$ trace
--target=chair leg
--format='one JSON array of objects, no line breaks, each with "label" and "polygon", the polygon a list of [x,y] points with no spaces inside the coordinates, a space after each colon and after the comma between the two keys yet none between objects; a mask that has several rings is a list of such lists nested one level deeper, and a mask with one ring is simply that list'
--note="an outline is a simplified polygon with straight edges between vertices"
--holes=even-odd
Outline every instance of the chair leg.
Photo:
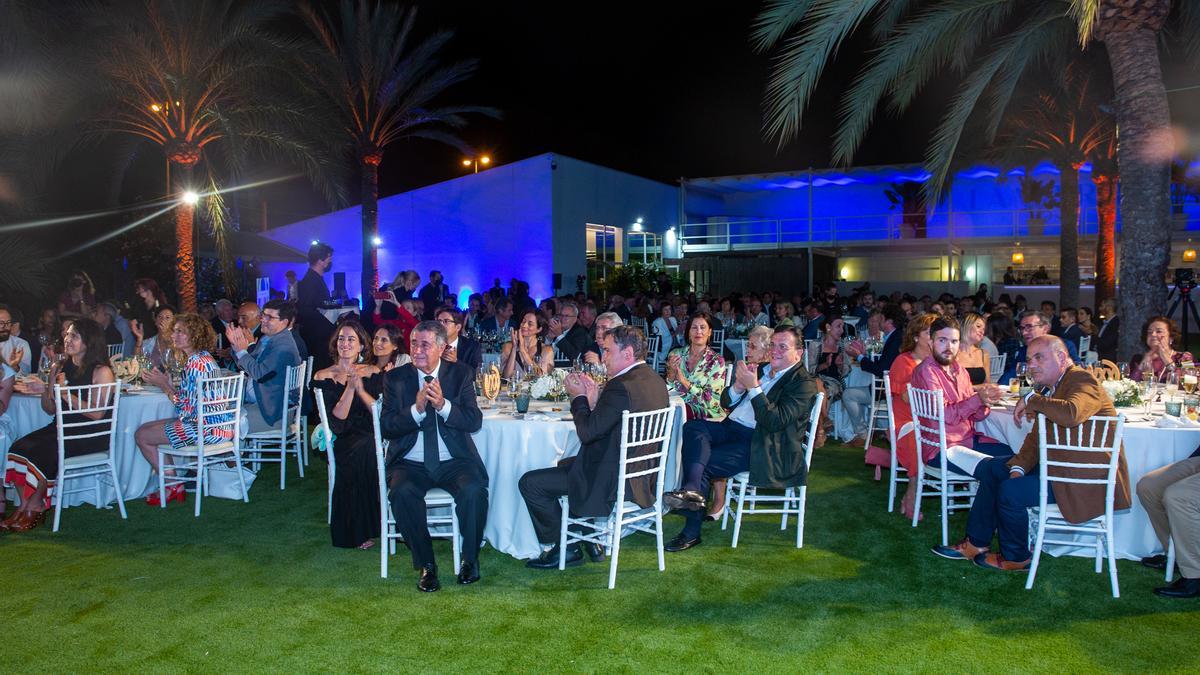
[{"label": "chair leg", "polygon": [[1112,518],[1106,518],[1106,531],[1105,538],[1107,549],[1107,554],[1112,594],[1114,598],[1120,598],[1118,574],[1115,562],[1115,547],[1112,522]]},{"label": "chair leg", "polygon": [[735,521],[731,547],[736,549],[738,542],[742,520],[748,481],[744,482],[740,482],[738,501],[738,505],[735,517]]},{"label": "chair leg", "polygon": [[1044,543],[1046,519],[1045,511],[1039,512],[1039,516],[1036,539],[1032,556],[1032,562],[1027,577],[1025,588],[1028,590],[1032,588],[1035,580]]},{"label": "chair leg", "polygon": [[655,505],[655,526],[656,544],[659,568],[660,571],[665,571],[665,561],[661,502]]},{"label": "chair leg", "polygon": [[559,548],[559,557],[558,566],[560,571],[565,569],[565,561],[567,541],[569,512],[568,507],[568,500],[564,497],[560,497],[561,513]]},{"label": "chair leg", "polygon": [[387,511],[390,507],[386,500],[381,505],[381,528],[380,557],[380,570],[381,578],[387,579],[388,573],[388,559],[390,547],[394,546],[394,540],[391,529],[388,522],[388,513]]},{"label": "chair leg", "polygon": [[102,498],[101,482],[98,476],[94,476],[94,485],[95,505],[96,509],[104,508],[106,505]]},{"label": "chair leg", "polygon": [[792,501],[791,499],[794,494],[793,488],[786,488],[783,496],[784,498],[781,517],[781,531],[786,531],[789,513],[788,509],[791,508]]},{"label": "chair leg", "polygon": [[461,558],[462,554],[461,550],[460,531],[460,525],[457,517],[455,504],[452,502],[450,507],[451,511],[451,516],[452,536],[451,540],[452,546],[452,554],[454,558],[454,572],[457,576],[461,567]]},{"label": "chair leg", "polygon": [[913,514],[911,526],[915,528],[918,524],[924,493],[925,481],[922,469],[917,472],[918,477],[910,480],[917,480],[917,491],[913,507]]},{"label": "chair leg", "polygon": [[730,513],[730,506],[732,498],[732,487],[733,481],[727,478],[726,482],[724,508],[723,506],[721,517],[721,529],[726,531]]},{"label": "chair leg", "polygon": [[108,465],[112,478],[118,509],[123,520],[128,518],[124,502],[124,496],[119,481],[115,467],[115,462],[110,458]]},{"label": "chair leg", "polygon": [[206,486],[205,483],[205,476],[207,469],[203,458],[198,454],[196,465],[196,481],[195,502],[194,517],[199,517],[201,509],[203,490]]},{"label": "chair leg", "polygon": [[54,503],[54,519],[52,532],[59,531],[62,506],[63,502],[62,494],[65,488],[64,469],[60,467],[52,498]]},{"label": "chair leg", "polygon": [[946,470],[943,467],[943,474],[940,497],[941,519],[941,542],[942,546],[948,546],[948,526],[949,506],[950,496],[949,491],[950,487],[945,480],[945,474]]},{"label": "chair leg", "polygon": [[894,512],[894,505],[897,489],[897,469],[895,465],[895,460],[894,457],[889,468],[889,483],[887,511],[890,513]]},{"label": "chair leg", "polygon": [[806,495],[807,489],[805,485],[798,488],[799,495],[798,499],[797,530],[797,548],[802,548],[805,523],[806,499]]},{"label": "chair leg", "polygon": [[160,450],[157,451],[158,465],[158,490],[159,494],[160,508],[166,508],[165,489],[165,472],[164,453]]},{"label": "chair leg", "polygon": [[299,439],[297,438],[294,444],[299,476],[300,478],[304,478],[304,469],[306,462],[303,461],[301,443]]},{"label": "chair leg", "polygon": [[1095,553],[1094,568],[1094,572],[1099,575],[1103,570],[1104,546],[1104,539],[1103,535],[1096,535],[1094,546]]},{"label": "chair leg", "polygon": [[1166,567],[1165,578],[1165,582],[1170,583],[1173,579],[1173,575],[1175,564],[1175,548],[1173,538],[1169,538],[1168,541]]},{"label": "chair leg", "polygon": [[612,541],[612,545],[610,553],[610,566],[608,584],[608,589],[612,590],[615,586],[615,582],[620,548],[622,536],[622,521],[620,509],[622,505],[617,505],[618,513],[615,522],[610,521],[610,529]]},{"label": "chair leg", "polygon": [[242,460],[240,451],[235,450],[234,456],[235,458],[235,466],[234,468],[238,475],[239,483],[244,503],[248,503],[248,490],[245,484],[245,480],[242,465]]}]

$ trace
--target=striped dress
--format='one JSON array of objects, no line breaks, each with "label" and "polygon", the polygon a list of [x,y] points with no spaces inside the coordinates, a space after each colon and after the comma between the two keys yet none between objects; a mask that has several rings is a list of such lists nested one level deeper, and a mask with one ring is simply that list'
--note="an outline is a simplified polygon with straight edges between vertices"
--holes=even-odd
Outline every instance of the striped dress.
[{"label": "striped dress", "polygon": [[[183,371],[178,392],[172,398],[178,419],[169,421],[165,425],[165,433],[172,446],[177,449],[196,445],[198,441],[198,419],[200,396],[200,379],[208,377],[216,377],[218,366],[214,358],[206,350],[194,354],[188,358]],[[205,439],[205,444],[213,444],[233,440],[233,430],[230,426],[217,429],[210,429]],[[233,418],[231,414],[212,417],[206,423],[213,424],[228,421]]]}]

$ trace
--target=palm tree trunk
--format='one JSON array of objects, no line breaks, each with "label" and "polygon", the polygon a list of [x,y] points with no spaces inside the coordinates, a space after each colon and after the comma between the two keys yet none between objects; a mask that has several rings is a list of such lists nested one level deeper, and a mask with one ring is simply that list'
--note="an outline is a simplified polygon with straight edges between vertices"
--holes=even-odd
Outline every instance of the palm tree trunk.
[{"label": "palm tree trunk", "polygon": [[1113,176],[1098,173],[1093,175],[1093,180],[1096,186],[1098,218],[1098,230],[1096,254],[1095,304],[1093,308],[1097,313],[1103,301],[1115,297],[1115,237],[1116,205],[1116,182]]},{"label": "palm tree trunk", "polygon": [[194,216],[195,206],[184,201],[183,194],[190,189],[194,163],[191,163],[176,163],[177,170],[172,174],[175,181],[174,197],[177,201],[175,230],[177,246],[176,261],[176,284],[179,291],[180,307],[185,312],[197,312],[197,293],[193,236],[194,230]]},{"label": "palm tree trunk", "polygon": [[1078,257],[1078,239],[1079,203],[1078,170],[1073,164],[1066,163],[1060,166],[1060,272],[1059,279],[1060,289],[1059,308],[1078,308],[1080,279]]},{"label": "palm tree trunk", "polygon": [[1102,3],[1100,23],[1112,22],[1102,29],[1114,80],[1116,121],[1119,135],[1118,164],[1121,187],[1122,246],[1120,268],[1121,288],[1121,324],[1118,348],[1119,358],[1125,359],[1142,350],[1140,335],[1142,325],[1150,317],[1164,313],[1167,293],[1165,278],[1169,262],[1170,222],[1169,184],[1170,162],[1173,153],[1169,112],[1158,54],[1157,32],[1170,7],[1167,1],[1140,2],[1123,0]]},{"label": "palm tree trunk", "polygon": [[372,294],[379,286],[379,276],[377,256],[377,248],[374,244],[374,240],[378,235],[378,167],[382,154],[365,154],[361,162],[361,207],[362,229],[362,252],[361,293],[365,304]]}]

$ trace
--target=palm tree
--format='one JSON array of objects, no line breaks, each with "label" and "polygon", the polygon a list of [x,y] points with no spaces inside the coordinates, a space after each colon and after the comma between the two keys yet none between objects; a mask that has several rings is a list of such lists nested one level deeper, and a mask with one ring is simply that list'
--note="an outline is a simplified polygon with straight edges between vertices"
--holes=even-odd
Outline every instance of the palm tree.
[{"label": "palm tree", "polygon": [[413,32],[417,9],[365,0],[341,0],[337,21],[308,3],[301,6],[299,12],[318,45],[298,62],[306,74],[311,94],[321,102],[323,110],[333,113],[360,173],[362,240],[362,292],[364,297],[379,286],[377,252],[374,241],[378,234],[378,170],[387,147],[403,139],[422,138],[444,143],[466,151],[467,147],[453,132],[466,126],[466,114],[478,113],[499,117],[494,109],[476,106],[437,106],[437,101],[452,87],[468,79],[477,69],[473,59],[443,65],[439,60],[453,33],[442,31],[420,40]]},{"label": "palm tree", "polygon": [[1060,307],[1078,307],[1080,279],[1078,261],[1079,202],[1079,167],[1091,160],[1110,142],[1115,130],[1112,120],[1100,107],[1111,98],[1096,93],[1098,85],[1085,62],[1075,62],[1035,93],[1028,102],[1006,118],[1006,133],[1001,136],[1001,145],[1009,156],[1016,155],[1027,161],[1049,159],[1060,172],[1058,207],[1060,215]]},{"label": "palm tree", "polygon": [[1092,158],[1092,179],[1096,189],[1098,227],[1097,232],[1095,274],[1095,291],[1094,308],[1097,313],[1105,300],[1116,297],[1115,292],[1116,271],[1115,258],[1115,227],[1117,208],[1118,177],[1116,157],[1117,151],[1117,138],[1115,133],[1108,136],[1107,142],[1097,149]]},{"label": "palm tree", "polygon": [[241,157],[251,147],[267,150],[300,165],[331,202],[339,201],[335,182],[329,179],[330,166],[300,130],[311,118],[309,111],[289,100],[280,85],[284,54],[262,27],[281,13],[280,6],[264,2],[165,0],[143,0],[141,6],[124,9],[97,5],[89,15],[90,49],[102,78],[106,108],[96,117],[101,130],[128,134],[161,147],[169,163],[174,197],[179,201],[175,213],[177,287],[182,308],[190,312],[196,309],[196,282],[193,237],[194,204],[182,198],[187,191],[201,191],[193,181],[194,169],[206,156],[210,144],[226,140],[231,147],[229,157]]},{"label": "palm tree", "polygon": [[[833,147],[835,162],[849,164],[882,101],[895,113],[907,110],[930,79],[950,73],[962,80],[928,146],[925,159],[933,177],[927,186],[934,195],[942,189],[971,116],[982,118],[985,140],[993,142],[1008,104],[1024,75],[1035,66],[1076,54],[1093,34],[1105,44],[1113,74],[1115,116],[1120,130],[1121,209],[1125,244],[1122,249],[1123,313],[1120,353],[1126,358],[1137,349],[1138,329],[1147,316],[1163,311],[1167,244],[1167,164],[1170,158],[1169,120],[1156,43],[1172,8],[1171,0],[943,0],[919,3],[908,0],[770,0],[755,22],[751,40],[761,52],[780,46],[765,96],[765,133],[781,145],[795,138],[801,126],[803,113],[826,66],[846,40],[865,23],[878,48],[843,95]],[[1200,28],[1200,5],[1179,0],[1172,26],[1194,57]]]}]

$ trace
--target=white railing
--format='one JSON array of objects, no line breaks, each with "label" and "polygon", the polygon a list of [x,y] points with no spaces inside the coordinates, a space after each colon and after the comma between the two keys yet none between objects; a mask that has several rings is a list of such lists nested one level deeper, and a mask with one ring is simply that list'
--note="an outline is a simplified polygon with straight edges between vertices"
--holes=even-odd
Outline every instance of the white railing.
[{"label": "white railing", "polygon": [[[924,227],[918,232],[911,219],[907,223],[902,213],[868,215],[762,220],[735,220],[683,224],[680,229],[684,251],[691,252],[800,247],[856,242],[946,240],[977,238],[1026,239],[1039,236],[1058,237],[1060,230],[1058,222],[1044,222],[1051,217],[1057,220],[1057,212],[1030,210],[1002,210],[998,211],[935,211],[927,215]],[[1097,212],[1093,209],[1083,211],[1079,232],[1081,236],[1096,235],[1098,228]],[[1189,224],[1186,216],[1176,216],[1174,229],[1186,230]]]}]

